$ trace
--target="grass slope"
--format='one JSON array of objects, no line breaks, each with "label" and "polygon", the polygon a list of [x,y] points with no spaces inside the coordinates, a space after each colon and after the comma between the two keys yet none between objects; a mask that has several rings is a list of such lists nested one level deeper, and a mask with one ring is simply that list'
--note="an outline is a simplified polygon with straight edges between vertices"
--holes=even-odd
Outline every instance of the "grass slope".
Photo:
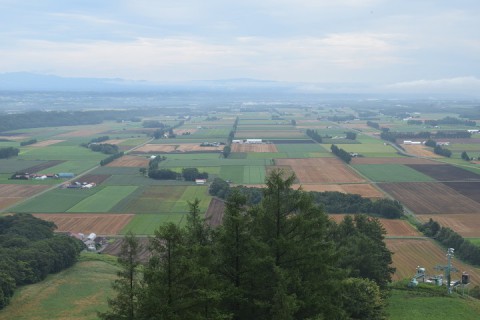
[{"label": "grass slope", "polygon": [[9,306],[0,311],[0,320],[42,320],[47,319],[51,320],[58,319],[80,320],[97,319],[96,311],[106,311],[107,307],[106,301],[108,296],[112,296],[111,282],[115,279],[118,268],[115,263],[116,259],[110,256],[100,256],[96,254],[82,254],[80,261],[70,268],[59,273],[49,276],[43,281],[36,284],[25,286],[17,290]]}]

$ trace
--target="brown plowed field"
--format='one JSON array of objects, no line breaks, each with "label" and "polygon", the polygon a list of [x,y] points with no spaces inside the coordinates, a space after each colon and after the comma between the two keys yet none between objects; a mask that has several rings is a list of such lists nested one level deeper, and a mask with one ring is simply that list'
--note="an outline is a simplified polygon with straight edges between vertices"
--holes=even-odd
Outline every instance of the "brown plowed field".
[{"label": "brown plowed field", "polygon": [[124,156],[119,158],[115,160],[108,164],[107,165],[107,166],[112,167],[147,167],[149,162],[149,158],[134,156],[126,155]]},{"label": "brown plowed field", "polygon": [[[115,239],[111,244],[110,242],[102,252],[102,254],[107,254],[117,256],[119,256],[121,251],[121,247],[123,243],[124,239],[122,238],[120,239]],[[143,262],[147,262],[149,258],[151,255],[150,251],[148,250],[149,246],[149,238],[137,238],[139,242],[141,248],[138,255],[140,261]]]},{"label": "brown plowed field", "polygon": [[444,184],[458,192],[463,195],[471,199],[480,203],[480,182],[445,182],[442,184]]},{"label": "brown plowed field", "polygon": [[290,166],[294,171],[300,183],[354,183],[365,182],[365,180],[359,176],[342,162],[338,159],[334,158],[314,158],[310,159],[277,159],[275,164],[282,166]]},{"label": "brown plowed field", "polygon": [[70,214],[35,214],[33,215],[41,219],[54,222],[57,227],[56,231],[88,234],[92,232],[98,235],[116,235],[127,225],[134,216],[133,214],[76,214],[72,213]]},{"label": "brown plowed field", "polygon": [[433,151],[422,145],[405,145],[403,144],[402,146],[405,150],[407,153],[418,156],[422,157],[437,158],[442,158],[442,156],[435,154]]},{"label": "brown plowed field", "polygon": [[304,191],[312,191],[319,192],[334,191],[343,193],[356,194],[360,195],[367,198],[382,198],[386,196],[376,188],[370,184],[317,184],[303,184],[301,185],[294,185],[294,188],[297,188],[301,186]]},{"label": "brown plowed field", "polygon": [[26,185],[6,184],[0,184],[0,198],[7,197],[30,197],[52,186],[44,185]]},{"label": "brown plowed field", "polygon": [[[384,219],[380,218],[379,220],[387,232],[386,236],[422,236],[414,227],[404,220],[398,220]],[[328,217],[338,223],[342,221],[346,214],[329,214]]]},{"label": "brown plowed field", "polygon": [[437,214],[448,213],[452,214],[461,213],[480,213],[480,204],[464,196],[452,189],[441,183],[419,182],[404,182],[400,183],[382,183],[377,185],[417,214]]},{"label": "brown plowed field", "polygon": [[210,226],[215,227],[221,225],[222,223],[225,210],[225,201],[216,198],[212,198],[212,199],[207,210],[205,214],[205,218],[207,222]]},{"label": "brown plowed field", "polygon": [[59,143],[64,141],[66,140],[44,140],[46,141],[41,141],[31,145],[29,146],[33,147],[43,147],[48,146]]},{"label": "brown plowed field", "polygon": [[[397,269],[392,280],[399,280],[412,277],[416,271],[416,267],[419,266],[426,268],[427,275],[432,275],[443,274],[433,268],[437,265],[447,265],[446,255],[446,251],[429,239],[386,239],[387,246],[393,253],[393,266]],[[461,272],[466,271],[470,274],[471,280],[474,285],[480,285],[480,270],[471,266],[465,264],[454,258],[453,264],[460,272],[452,274],[452,280],[460,279]]]},{"label": "brown plowed field", "polygon": [[454,166],[446,164],[432,166],[424,164],[412,164],[408,166],[420,172],[433,178],[438,181],[480,181],[480,175],[476,174],[473,172]]},{"label": "brown plowed field", "polygon": [[268,152],[274,153],[278,152],[277,148],[276,148],[275,144],[241,144],[235,143],[231,145],[232,149],[232,152],[261,152],[259,153]]},{"label": "brown plowed field", "polygon": [[440,215],[418,215],[417,218],[422,222],[428,222],[430,218],[436,221],[442,226],[450,228],[464,237],[473,237],[477,238],[480,237],[480,220],[477,212],[472,214]]},{"label": "brown plowed field", "polygon": [[94,183],[98,185],[102,183],[104,181],[108,179],[111,175],[101,174],[88,174],[84,176],[83,176],[75,181],[81,183],[85,182],[90,183]]},{"label": "brown plowed field", "polygon": [[351,165],[362,164],[420,164],[437,165],[442,163],[434,161],[428,159],[408,157],[402,158],[393,158],[388,157],[384,158],[352,158]]},{"label": "brown plowed field", "polygon": [[44,170],[62,163],[66,161],[64,160],[52,160],[38,165],[27,168],[21,171],[23,171],[29,173],[35,173]]}]

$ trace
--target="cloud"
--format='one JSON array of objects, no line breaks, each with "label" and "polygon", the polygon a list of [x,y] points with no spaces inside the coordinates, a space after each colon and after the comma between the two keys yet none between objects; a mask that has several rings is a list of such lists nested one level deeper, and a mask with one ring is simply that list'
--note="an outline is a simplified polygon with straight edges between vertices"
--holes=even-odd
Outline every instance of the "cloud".
[{"label": "cloud", "polygon": [[459,77],[430,80],[417,80],[405,82],[400,82],[384,86],[385,90],[407,92],[438,93],[459,93],[480,92],[480,79],[473,76],[469,76],[465,77]]}]

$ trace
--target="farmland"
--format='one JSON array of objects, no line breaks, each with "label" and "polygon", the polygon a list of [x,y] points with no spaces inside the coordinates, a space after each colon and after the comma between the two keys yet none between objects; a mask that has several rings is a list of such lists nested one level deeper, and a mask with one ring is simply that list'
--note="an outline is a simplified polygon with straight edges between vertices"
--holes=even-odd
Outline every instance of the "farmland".
[{"label": "farmland", "polygon": [[[219,226],[225,207],[225,202],[208,195],[208,185],[217,177],[228,180],[231,186],[240,185],[264,188],[266,175],[276,169],[282,169],[288,174],[296,174],[295,188],[316,192],[335,191],[375,199],[390,197],[400,201],[418,221],[424,222],[431,218],[467,237],[480,238],[478,218],[480,211],[480,165],[460,159],[459,152],[466,150],[473,157],[480,150],[475,139],[452,141],[453,157],[449,159],[437,156],[424,146],[401,146],[414,156],[407,157],[379,138],[380,131],[369,126],[361,119],[351,123],[328,120],[331,116],[356,115],[357,109],[346,107],[337,108],[312,104],[308,111],[289,107],[269,107],[245,111],[243,106],[227,106],[213,114],[194,107],[190,116],[153,116],[142,120],[156,120],[176,126],[181,118],[184,123],[175,128],[176,137],[154,139],[151,135],[155,128],[142,128],[142,123],[126,123],[106,121],[98,125],[29,129],[6,133],[0,145],[19,147],[21,152],[17,158],[0,160],[0,210],[8,208],[8,212],[27,212],[55,223],[61,232],[78,232],[121,237],[129,231],[142,236],[153,235],[160,224],[171,222],[181,226],[185,225],[190,202],[196,198],[200,199],[200,208],[211,226]],[[445,253],[430,240],[421,239],[422,235],[406,220],[379,219],[387,232],[388,247],[394,252],[395,280],[412,276],[417,265],[431,266],[442,263]],[[195,168],[209,175],[206,185],[196,185],[193,181],[151,179],[139,168],[147,168],[152,155],[163,155],[167,159],[160,162],[158,167],[180,173],[183,168]],[[108,143],[118,145],[126,154],[103,167],[98,163],[109,155],[92,151],[79,145],[104,135],[109,135]],[[63,179],[33,180],[7,180],[16,171],[44,173],[72,172],[76,176],[68,181]],[[380,126],[398,130],[421,131],[426,129],[422,126],[409,126],[404,122],[379,112],[375,115]],[[231,154],[225,159],[221,152],[226,145],[200,147],[202,141],[227,143],[232,139],[263,139],[265,144],[232,144]],[[348,152],[357,153],[347,165],[330,152],[330,143],[335,143]],[[92,182],[97,185],[90,189],[57,188],[53,186],[72,182]],[[306,129],[316,129],[322,137],[324,143],[317,143],[305,134]],[[38,143],[20,147],[18,143],[33,138],[38,139]],[[355,140],[344,139],[346,131],[353,131],[358,135]],[[475,273],[475,281],[480,282],[476,269],[465,266],[471,273]],[[111,246],[112,253],[118,252],[120,240]],[[335,221],[341,220],[344,214],[329,215]],[[273,119],[279,112],[284,112],[281,120]],[[35,298],[35,307],[42,303],[39,298]],[[234,131],[233,124],[238,116],[238,125]]]}]

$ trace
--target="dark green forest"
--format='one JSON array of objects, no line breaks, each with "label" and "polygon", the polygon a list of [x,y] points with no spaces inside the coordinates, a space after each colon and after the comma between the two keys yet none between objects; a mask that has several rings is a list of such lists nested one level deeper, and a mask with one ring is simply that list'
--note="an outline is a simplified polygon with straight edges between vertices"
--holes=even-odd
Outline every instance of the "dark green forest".
[{"label": "dark green forest", "polygon": [[48,274],[58,272],[73,265],[84,246],[82,242],[66,235],[54,234],[55,224],[34,217],[28,214],[18,214],[16,215],[0,217],[0,309],[6,306],[13,294],[16,287],[22,285],[35,283],[44,279]]},{"label": "dark green forest", "polygon": [[122,267],[113,286],[117,295],[109,301],[110,311],[100,314],[102,319],[372,319],[385,319],[385,300],[393,272],[391,254],[384,242],[385,231],[378,220],[364,215],[348,216],[339,224],[329,220],[322,207],[315,204],[312,195],[301,190],[291,189],[296,177],[285,177],[281,171],[274,171],[266,179],[267,188],[263,189],[261,201],[256,205],[247,205],[246,196],[234,188],[228,195],[223,225],[215,229],[209,228],[200,214],[198,199],[189,203],[190,209],[185,227],[169,223],[158,228],[150,244],[151,257],[145,265],[139,264],[140,245],[133,234],[127,235],[118,261]]}]

